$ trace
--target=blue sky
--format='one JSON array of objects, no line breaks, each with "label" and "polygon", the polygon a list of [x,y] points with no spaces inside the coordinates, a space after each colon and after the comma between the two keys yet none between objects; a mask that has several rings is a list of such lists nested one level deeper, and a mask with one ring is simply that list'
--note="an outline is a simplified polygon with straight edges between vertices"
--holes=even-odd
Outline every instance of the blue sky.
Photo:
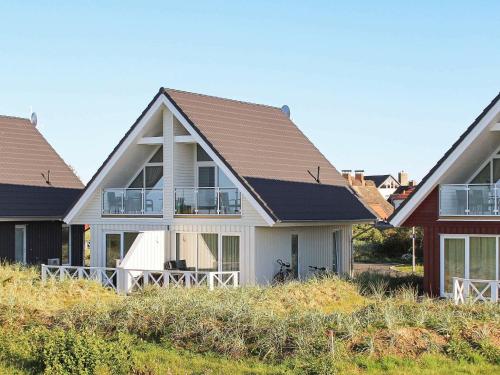
[{"label": "blue sky", "polygon": [[38,114],[41,131],[65,160],[75,168],[85,182],[89,179],[161,86],[175,88],[279,106],[290,105],[293,120],[338,169],[363,169],[372,174],[393,173],[403,169],[419,180],[500,90],[500,1],[421,1],[409,4],[397,1],[334,2],[330,1],[254,1],[169,2],[27,2],[1,1],[0,9],[0,114],[28,117],[31,105]]}]

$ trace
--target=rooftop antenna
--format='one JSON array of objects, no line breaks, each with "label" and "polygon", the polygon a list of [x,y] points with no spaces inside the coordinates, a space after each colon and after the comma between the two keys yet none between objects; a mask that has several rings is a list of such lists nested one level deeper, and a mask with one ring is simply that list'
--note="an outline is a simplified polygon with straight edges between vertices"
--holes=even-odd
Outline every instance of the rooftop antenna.
[{"label": "rooftop antenna", "polygon": [[37,116],[36,112],[33,112],[33,110],[31,106],[30,107],[30,121],[32,125],[36,127],[37,125],[38,119],[37,121]]},{"label": "rooftop antenna", "polygon": [[321,183],[320,180],[320,166],[318,166],[317,169],[317,174],[315,177],[310,170],[307,170],[307,171],[312,178],[316,181],[316,183],[320,184]]},{"label": "rooftop antenna", "polygon": [[50,170],[47,170],[47,175],[46,175],[42,172],[41,174],[45,181],[47,185],[51,185],[50,178]]}]

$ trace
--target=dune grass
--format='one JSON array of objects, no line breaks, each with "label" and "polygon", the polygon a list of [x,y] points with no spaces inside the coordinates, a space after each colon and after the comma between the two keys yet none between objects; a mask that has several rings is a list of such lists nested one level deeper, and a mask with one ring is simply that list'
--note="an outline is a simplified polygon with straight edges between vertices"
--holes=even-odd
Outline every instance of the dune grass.
[{"label": "dune grass", "polygon": [[452,371],[474,374],[493,373],[500,369],[500,306],[491,304],[454,306],[450,301],[432,299],[421,296],[421,280],[416,274],[397,278],[368,273],[361,274],[354,280],[341,280],[335,277],[296,282],[274,287],[254,287],[209,291],[203,288],[181,289],[149,289],[143,293],[122,297],[92,282],[72,281],[41,283],[37,269],[6,265],[0,265],[0,373],[29,373],[126,374],[200,374],[251,374],[406,373],[448,373]]}]

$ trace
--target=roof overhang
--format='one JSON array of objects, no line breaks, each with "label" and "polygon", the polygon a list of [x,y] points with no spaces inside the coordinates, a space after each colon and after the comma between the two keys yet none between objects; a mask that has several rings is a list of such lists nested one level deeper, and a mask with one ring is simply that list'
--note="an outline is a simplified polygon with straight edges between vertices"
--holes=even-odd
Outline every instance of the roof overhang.
[{"label": "roof overhang", "polygon": [[62,221],[62,217],[58,216],[46,216],[48,217],[40,216],[17,216],[15,217],[0,217],[0,222],[18,222],[39,221]]},{"label": "roof overhang", "polygon": [[500,113],[500,93],[496,98],[485,108],[481,114],[469,127],[429,172],[408,199],[403,202],[388,220],[393,226],[397,227],[403,225],[404,223],[414,211],[442,180],[448,170],[456,163],[459,158],[474,142],[479,136],[485,132],[489,132],[495,128],[497,124],[498,116]]}]

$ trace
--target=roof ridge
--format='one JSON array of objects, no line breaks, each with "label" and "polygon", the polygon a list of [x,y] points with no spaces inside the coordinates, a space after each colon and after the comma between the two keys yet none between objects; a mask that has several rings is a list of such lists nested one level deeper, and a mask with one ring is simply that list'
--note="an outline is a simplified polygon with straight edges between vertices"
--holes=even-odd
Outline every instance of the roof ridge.
[{"label": "roof ridge", "polygon": [[264,104],[234,99],[221,97],[219,96],[205,94],[188,91],[164,87],[163,89],[166,91],[176,91],[174,92],[189,94],[194,95],[211,98],[227,101],[250,105],[270,108],[279,110],[281,111],[280,107]]},{"label": "roof ridge", "polygon": [[28,118],[18,116],[4,115],[0,114],[0,118],[15,119],[30,121],[30,119]]}]

